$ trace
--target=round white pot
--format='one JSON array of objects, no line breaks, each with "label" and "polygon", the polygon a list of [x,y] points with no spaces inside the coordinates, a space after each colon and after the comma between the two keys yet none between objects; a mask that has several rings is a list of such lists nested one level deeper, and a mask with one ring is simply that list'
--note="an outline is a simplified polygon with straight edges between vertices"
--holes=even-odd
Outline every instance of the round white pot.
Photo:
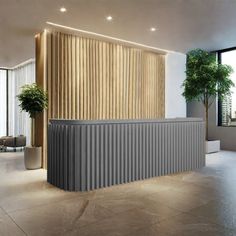
[{"label": "round white pot", "polygon": [[24,158],[25,168],[30,170],[37,169],[41,168],[42,166],[41,157],[42,159],[42,148],[40,147],[26,147],[24,153]]}]

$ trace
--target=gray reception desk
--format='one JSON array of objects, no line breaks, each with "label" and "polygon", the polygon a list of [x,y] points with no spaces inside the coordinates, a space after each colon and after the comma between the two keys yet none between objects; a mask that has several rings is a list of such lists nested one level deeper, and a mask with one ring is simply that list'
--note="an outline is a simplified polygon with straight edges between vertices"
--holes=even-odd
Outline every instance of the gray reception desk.
[{"label": "gray reception desk", "polygon": [[186,118],[184,119],[142,120],[113,120],[91,121],[69,120],[50,120],[48,131],[48,182],[62,189],[72,191],[86,191],[148,178],[193,170],[205,166],[205,141],[204,132],[205,126],[202,119],[194,118]]}]

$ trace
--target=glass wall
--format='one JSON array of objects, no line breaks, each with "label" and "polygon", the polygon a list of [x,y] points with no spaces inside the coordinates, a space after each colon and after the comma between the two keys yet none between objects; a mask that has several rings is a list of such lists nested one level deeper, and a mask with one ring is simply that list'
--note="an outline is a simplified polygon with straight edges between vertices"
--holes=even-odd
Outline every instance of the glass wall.
[{"label": "glass wall", "polygon": [[21,91],[21,87],[26,84],[31,84],[35,82],[35,62],[33,61],[23,65],[13,69],[14,70],[9,70],[8,86],[9,90],[8,99],[9,97],[9,103],[8,107],[9,113],[9,131],[8,129],[9,135],[15,136],[20,135],[24,135],[26,136],[27,144],[30,144],[30,133],[31,131],[30,126],[31,124],[30,119],[27,113],[26,112],[22,112],[19,106],[19,102],[17,98],[17,96]]},{"label": "glass wall", "polygon": [[0,137],[3,136],[7,135],[7,71],[5,70],[0,69]]},{"label": "glass wall", "polygon": [[[233,93],[229,96],[225,98],[224,99],[222,102],[222,112],[221,116],[222,121],[222,125],[235,126],[236,124],[236,87],[233,87],[232,90]],[[231,76],[231,78],[235,85],[236,85],[236,48],[235,50],[231,50],[223,52],[220,53],[221,62],[222,64],[226,64],[232,66],[234,72]]]},{"label": "glass wall", "polygon": [[31,124],[29,116],[26,112],[22,112],[19,106],[19,102],[16,96],[20,93],[22,85],[35,83],[35,63],[33,60],[28,62],[9,70],[0,69],[0,137],[8,135],[13,136],[24,135],[26,136],[27,144],[30,144],[30,130],[31,132],[30,126]]}]

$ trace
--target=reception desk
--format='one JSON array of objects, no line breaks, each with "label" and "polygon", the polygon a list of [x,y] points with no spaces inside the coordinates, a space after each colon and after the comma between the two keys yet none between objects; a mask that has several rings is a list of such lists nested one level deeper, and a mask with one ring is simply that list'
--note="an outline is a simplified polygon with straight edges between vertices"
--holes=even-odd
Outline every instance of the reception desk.
[{"label": "reception desk", "polygon": [[205,166],[205,126],[202,119],[194,118],[186,118],[184,119],[142,120],[113,120],[91,121],[69,120],[50,120],[48,131],[48,182],[62,189],[72,191],[85,191],[138,180],[192,170]]}]

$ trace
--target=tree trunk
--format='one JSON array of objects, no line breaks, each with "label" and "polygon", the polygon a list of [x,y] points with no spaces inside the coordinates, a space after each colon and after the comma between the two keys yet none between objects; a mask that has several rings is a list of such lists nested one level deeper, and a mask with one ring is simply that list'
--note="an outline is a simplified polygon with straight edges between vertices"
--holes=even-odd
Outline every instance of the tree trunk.
[{"label": "tree trunk", "polygon": [[34,147],[35,145],[35,119],[33,118],[31,118],[31,146]]},{"label": "tree trunk", "polygon": [[209,110],[208,112],[209,108],[208,105],[208,101],[206,101],[205,108],[205,123],[206,125],[205,130],[206,128],[205,133],[205,139],[208,140],[208,116]]}]

